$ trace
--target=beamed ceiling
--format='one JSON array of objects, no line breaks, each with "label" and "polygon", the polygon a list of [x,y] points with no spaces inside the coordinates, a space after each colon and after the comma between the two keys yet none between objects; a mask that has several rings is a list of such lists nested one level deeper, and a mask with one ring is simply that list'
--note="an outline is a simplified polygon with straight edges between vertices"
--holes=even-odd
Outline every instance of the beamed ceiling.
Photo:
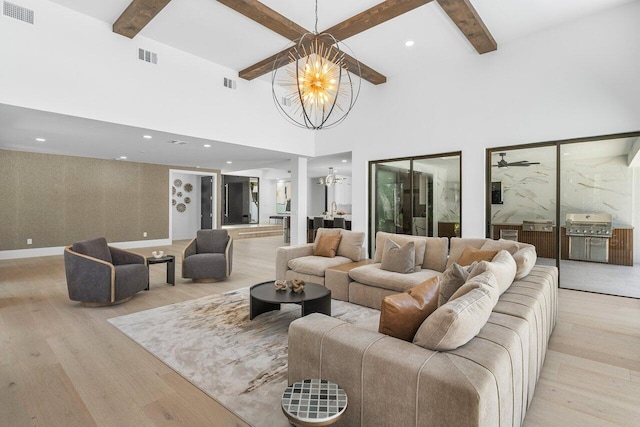
[{"label": "beamed ceiling", "polygon": [[[344,41],[352,37],[431,2],[433,0],[387,0],[360,12],[320,32],[330,34],[340,41]],[[440,6],[480,55],[497,49],[497,44],[473,6],[469,0],[436,0]],[[292,41],[311,31],[256,0],[218,0],[219,2],[274,32]],[[126,37],[133,38],[163,10],[171,0],[133,0],[113,25],[113,31]],[[271,72],[277,57],[288,56],[291,48],[273,54],[264,59],[241,70],[238,75],[243,79],[251,80]],[[358,68],[356,59],[346,55],[346,64],[349,70],[356,73],[359,67],[360,77],[375,85],[385,83],[387,79],[384,75],[360,61]]]}]

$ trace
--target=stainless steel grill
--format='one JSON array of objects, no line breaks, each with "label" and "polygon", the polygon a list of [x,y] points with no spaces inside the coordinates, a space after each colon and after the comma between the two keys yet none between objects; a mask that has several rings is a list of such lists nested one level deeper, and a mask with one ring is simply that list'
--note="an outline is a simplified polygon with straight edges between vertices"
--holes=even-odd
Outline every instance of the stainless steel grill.
[{"label": "stainless steel grill", "polygon": [[610,214],[567,214],[565,219],[566,233],[569,238],[569,259],[602,262],[608,262],[609,252],[609,239],[613,233],[612,222],[612,218]]}]

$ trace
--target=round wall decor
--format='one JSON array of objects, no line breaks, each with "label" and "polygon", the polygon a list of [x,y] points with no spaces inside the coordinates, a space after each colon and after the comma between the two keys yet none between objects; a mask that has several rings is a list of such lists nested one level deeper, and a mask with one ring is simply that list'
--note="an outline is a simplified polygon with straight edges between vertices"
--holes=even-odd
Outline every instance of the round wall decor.
[{"label": "round wall decor", "polygon": [[176,193],[176,188],[172,186],[172,195],[175,195]]},{"label": "round wall decor", "polygon": [[176,179],[174,182],[175,187],[181,187],[182,185],[182,181],[180,179]]},{"label": "round wall decor", "polygon": [[185,197],[184,199],[184,203],[189,204],[191,201],[190,197]]},{"label": "round wall decor", "polygon": [[182,197],[183,193],[182,195],[182,192],[177,192],[176,196],[178,197]]},{"label": "round wall decor", "polygon": [[184,188],[183,186],[185,192],[191,192],[193,189],[193,185],[189,183],[184,184]]},{"label": "round wall decor", "polygon": [[183,213],[181,212],[185,212],[186,208],[186,205],[182,203],[181,203],[176,206],[177,211]]},{"label": "round wall decor", "polygon": [[172,199],[172,205],[175,206],[177,202],[176,201],[175,199]]}]

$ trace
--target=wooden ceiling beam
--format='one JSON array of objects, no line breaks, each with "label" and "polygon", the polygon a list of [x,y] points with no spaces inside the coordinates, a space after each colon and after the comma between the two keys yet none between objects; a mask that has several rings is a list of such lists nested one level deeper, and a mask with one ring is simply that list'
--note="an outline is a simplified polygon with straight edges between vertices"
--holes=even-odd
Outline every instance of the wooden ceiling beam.
[{"label": "wooden ceiling beam", "polygon": [[217,0],[221,3],[237,12],[277,33],[290,40],[294,40],[300,37],[307,32],[307,30],[284,16],[256,0]]},{"label": "wooden ceiling beam", "polygon": [[113,25],[113,32],[120,34],[129,38],[133,38],[172,0],[133,0]]},{"label": "wooden ceiling beam", "polygon": [[439,4],[477,51],[481,54],[497,50],[497,44],[475,9],[472,5],[469,0],[437,0]]},{"label": "wooden ceiling beam", "polygon": [[323,32],[333,35],[337,40],[344,40],[401,15],[426,4],[433,0],[387,0],[364,11],[348,19],[329,28]]}]

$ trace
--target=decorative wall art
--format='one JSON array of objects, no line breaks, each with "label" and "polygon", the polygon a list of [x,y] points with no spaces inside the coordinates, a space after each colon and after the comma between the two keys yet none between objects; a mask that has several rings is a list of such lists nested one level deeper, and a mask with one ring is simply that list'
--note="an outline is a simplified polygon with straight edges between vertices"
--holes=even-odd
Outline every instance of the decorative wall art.
[{"label": "decorative wall art", "polygon": [[175,199],[172,199],[172,205],[175,206],[177,202],[176,201]]},{"label": "decorative wall art", "polygon": [[186,208],[186,205],[182,203],[181,203],[176,206],[177,211],[181,213],[185,212]]},{"label": "decorative wall art", "polygon": [[182,197],[183,195],[183,193],[181,192],[177,192],[177,197]]},{"label": "decorative wall art", "polygon": [[183,188],[185,192],[191,192],[193,189],[193,185],[189,183],[185,183]]},{"label": "decorative wall art", "polygon": [[172,195],[175,195],[176,193],[176,188],[172,186]]},{"label": "decorative wall art", "polygon": [[175,187],[181,187],[182,185],[182,180],[178,179],[177,178],[174,182]]},{"label": "decorative wall art", "polygon": [[190,197],[185,197],[184,200],[185,203],[188,204],[192,201],[191,200]]}]

